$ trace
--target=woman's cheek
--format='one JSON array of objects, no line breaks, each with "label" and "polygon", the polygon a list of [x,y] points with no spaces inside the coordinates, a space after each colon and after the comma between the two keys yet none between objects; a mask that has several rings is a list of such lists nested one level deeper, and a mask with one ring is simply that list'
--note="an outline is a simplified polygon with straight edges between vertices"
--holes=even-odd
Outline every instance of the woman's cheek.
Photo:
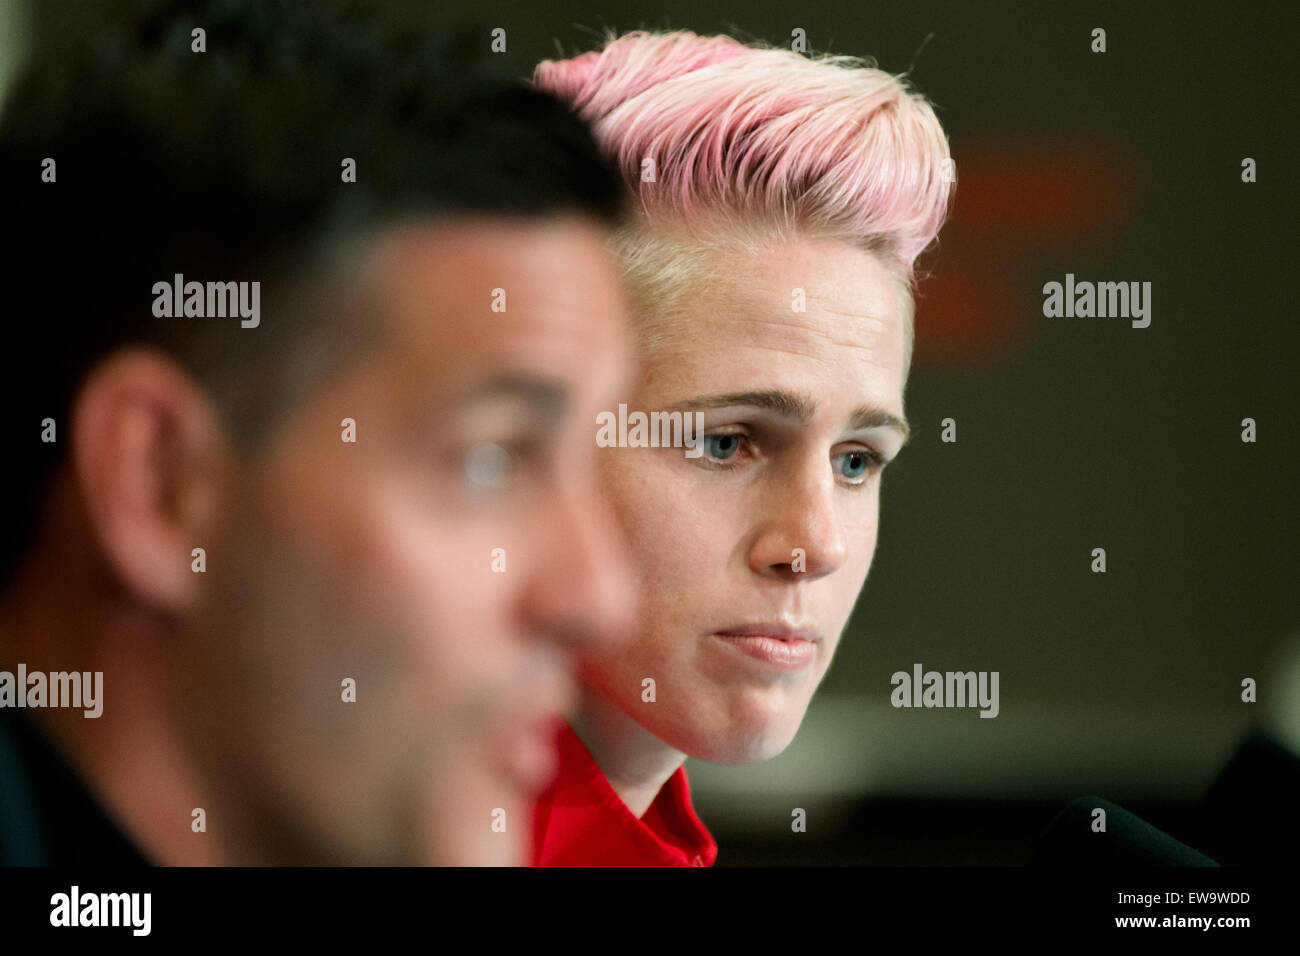
[{"label": "woman's cheek", "polygon": [[600,466],[599,492],[606,496],[630,540],[638,549],[653,539],[657,528],[673,510],[662,479],[648,466],[652,464],[646,457],[646,449],[631,449],[617,448],[603,451]]}]

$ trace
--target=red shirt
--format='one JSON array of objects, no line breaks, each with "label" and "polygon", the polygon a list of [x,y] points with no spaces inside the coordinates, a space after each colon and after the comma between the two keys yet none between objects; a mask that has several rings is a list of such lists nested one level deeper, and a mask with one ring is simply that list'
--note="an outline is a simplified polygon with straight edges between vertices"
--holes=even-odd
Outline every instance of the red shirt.
[{"label": "red shirt", "polygon": [[557,736],[558,768],[554,782],[539,796],[534,816],[533,866],[712,866],[717,857],[717,844],[693,811],[685,769],[680,766],[660,791],[643,817],[638,819],[616,793],[591,755],[566,722]]}]

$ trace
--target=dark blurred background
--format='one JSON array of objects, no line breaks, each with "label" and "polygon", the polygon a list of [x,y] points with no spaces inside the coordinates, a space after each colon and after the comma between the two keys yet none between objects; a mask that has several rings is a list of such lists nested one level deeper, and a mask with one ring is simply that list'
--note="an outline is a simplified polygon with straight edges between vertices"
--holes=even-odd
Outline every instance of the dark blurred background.
[{"label": "dark blurred background", "polygon": [[[481,0],[464,8],[507,33],[507,57],[522,76],[540,59],[590,50],[605,27],[715,31],[787,45],[800,27],[811,50],[875,57],[880,68],[909,78],[935,104],[957,161],[957,200],[918,296],[916,356],[905,403],[915,438],[885,479],[881,538],[873,568],[836,660],[793,746],[772,762],[742,767],[688,763],[697,809],[720,842],[719,863],[1022,864],[1064,802],[1083,793],[1103,794],[1194,845],[1202,834],[1193,808],[1245,732],[1259,726],[1300,751],[1300,463],[1296,392],[1300,345],[1296,306],[1297,30],[1293,3],[1033,3],[681,0],[515,3]],[[982,720],[976,710],[892,709],[890,674],[923,669],[1000,672],[1000,716]],[[1069,273],[1079,280],[1152,282],[1150,327],[1138,330],[1121,318],[1044,318],[1042,286]],[[26,29],[16,5],[0,2],[0,64],[7,71]],[[957,443],[940,442],[941,420],[956,419]],[[1258,703],[1241,702],[1243,678],[1258,682]],[[807,833],[791,832],[792,809],[808,811]],[[1107,573],[1091,572],[1093,548],[1106,549]],[[1256,419],[1257,442],[1242,443],[1242,419]],[[1106,29],[1106,53],[1090,52],[1095,27]],[[1241,182],[1245,157],[1257,161],[1257,183]]]}]

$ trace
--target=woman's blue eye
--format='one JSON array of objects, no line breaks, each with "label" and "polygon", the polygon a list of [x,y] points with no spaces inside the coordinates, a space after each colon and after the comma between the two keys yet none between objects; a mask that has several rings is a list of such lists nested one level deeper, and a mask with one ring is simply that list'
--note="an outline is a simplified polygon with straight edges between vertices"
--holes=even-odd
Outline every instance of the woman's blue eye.
[{"label": "woman's blue eye", "polygon": [[741,436],[734,434],[706,436],[704,440],[706,453],[713,458],[724,460],[732,456],[739,448]]},{"label": "woman's blue eye", "polygon": [[866,452],[850,452],[836,457],[842,458],[840,470],[843,477],[854,478],[860,477],[867,469],[871,460]]}]

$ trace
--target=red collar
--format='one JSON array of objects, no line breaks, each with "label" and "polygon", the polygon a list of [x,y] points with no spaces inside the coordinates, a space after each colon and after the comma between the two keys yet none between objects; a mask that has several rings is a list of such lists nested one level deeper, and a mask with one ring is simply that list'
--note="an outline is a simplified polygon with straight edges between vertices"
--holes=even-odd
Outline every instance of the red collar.
[{"label": "red collar", "polygon": [[557,736],[558,772],[552,784],[539,796],[535,811],[532,866],[712,866],[717,857],[717,845],[692,808],[685,767],[679,767],[661,790],[644,816],[638,819],[616,793],[591,755],[566,722]]}]

